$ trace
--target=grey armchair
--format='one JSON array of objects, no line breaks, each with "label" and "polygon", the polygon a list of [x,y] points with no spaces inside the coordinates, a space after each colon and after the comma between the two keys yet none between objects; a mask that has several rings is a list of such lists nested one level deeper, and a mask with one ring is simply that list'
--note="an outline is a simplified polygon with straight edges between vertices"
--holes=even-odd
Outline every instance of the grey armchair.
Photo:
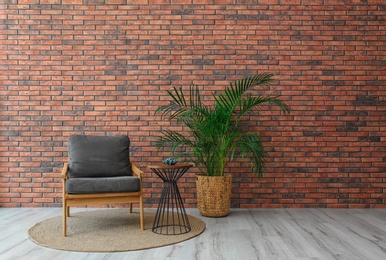
[{"label": "grey armchair", "polygon": [[143,172],[138,169],[130,160],[129,153],[130,141],[126,135],[109,136],[73,135],[68,139],[68,148],[69,162],[65,163],[62,172],[61,177],[63,181],[63,236],[67,236],[67,219],[70,215],[70,206],[83,206],[93,204],[104,204],[129,203],[130,207],[130,213],[132,213],[132,203],[139,203],[140,211],[140,228],[144,231],[144,220],[142,190],[142,178]]}]

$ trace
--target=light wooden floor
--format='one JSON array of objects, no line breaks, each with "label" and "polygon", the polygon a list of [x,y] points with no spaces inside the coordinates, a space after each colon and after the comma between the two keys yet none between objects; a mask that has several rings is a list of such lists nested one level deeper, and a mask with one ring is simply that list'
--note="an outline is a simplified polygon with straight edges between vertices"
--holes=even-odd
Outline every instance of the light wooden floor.
[{"label": "light wooden floor", "polygon": [[[37,259],[41,260],[76,259],[175,259],[188,260],[192,259],[207,260],[217,259],[221,260],[278,259],[286,260],[291,259],[337,259],[386,260],[386,209],[237,209],[233,209],[229,217],[216,219],[201,217],[195,209],[188,209],[188,213],[201,218],[206,222],[207,227],[203,234],[197,237],[179,244],[155,249],[120,253],[79,253],[55,250],[39,246],[29,240],[27,234],[28,229],[41,220],[61,215],[61,208],[0,208],[0,259]],[[86,209],[75,209],[74,212],[81,211]]]}]

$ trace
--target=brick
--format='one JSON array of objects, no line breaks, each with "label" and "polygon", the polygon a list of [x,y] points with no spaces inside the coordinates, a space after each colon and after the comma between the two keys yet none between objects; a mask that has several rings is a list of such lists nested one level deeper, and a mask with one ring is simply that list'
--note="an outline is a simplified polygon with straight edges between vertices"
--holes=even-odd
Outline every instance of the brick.
[{"label": "brick", "polygon": [[79,5],[83,4],[83,0],[62,0],[62,4],[75,5]]},{"label": "brick", "polygon": [[213,4],[214,2],[214,0],[193,0],[193,4]]},{"label": "brick", "polygon": [[135,5],[136,4],[146,5],[150,3],[148,2],[151,0],[131,0],[130,3],[131,4]]},{"label": "brick", "polygon": [[279,4],[286,5],[299,5],[301,2],[301,0],[279,0]]},{"label": "brick", "polygon": [[53,4],[61,4],[61,0],[40,0],[40,4],[42,5]]},{"label": "brick", "polygon": [[192,1],[194,0],[171,0],[171,4],[192,4]]},{"label": "brick", "polygon": [[26,4],[39,4],[40,0],[18,0],[17,2],[19,5]]},{"label": "brick", "polygon": [[367,4],[372,5],[384,5],[385,4],[384,1],[380,0],[367,0]]},{"label": "brick", "polygon": [[270,5],[274,5],[279,3],[279,0],[258,0],[258,4],[261,5],[259,4],[263,5],[265,4]]},{"label": "brick", "polygon": [[236,0],[213,0],[214,2],[214,4],[222,5],[225,4],[236,4]]},{"label": "brick", "polygon": [[159,4],[157,5],[162,4],[170,4],[171,2],[171,0],[149,0],[149,4]]},{"label": "brick", "polygon": [[128,4],[127,3],[127,0],[109,0],[105,1],[106,4],[117,5],[121,5],[119,4],[124,5]]}]

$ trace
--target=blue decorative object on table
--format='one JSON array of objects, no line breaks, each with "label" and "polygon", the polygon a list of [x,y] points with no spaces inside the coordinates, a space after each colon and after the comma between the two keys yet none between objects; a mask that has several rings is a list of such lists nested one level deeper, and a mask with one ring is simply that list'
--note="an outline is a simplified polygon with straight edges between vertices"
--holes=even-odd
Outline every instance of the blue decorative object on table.
[{"label": "blue decorative object on table", "polygon": [[177,162],[178,161],[172,158],[168,158],[164,160],[163,159],[163,163],[167,165],[175,165]]}]

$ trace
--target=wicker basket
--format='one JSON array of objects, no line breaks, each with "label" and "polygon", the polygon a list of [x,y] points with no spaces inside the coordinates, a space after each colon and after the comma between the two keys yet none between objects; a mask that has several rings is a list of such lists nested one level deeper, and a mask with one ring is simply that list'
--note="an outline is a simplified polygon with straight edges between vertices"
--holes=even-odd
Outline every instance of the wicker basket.
[{"label": "wicker basket", "polygon": [[231,175],[219,176],[206,176],[198,175],[196,184],[198,209],[200,214],[207,217],[223,217],[228,215],[230,211],[231,197],[232,177]]}]

